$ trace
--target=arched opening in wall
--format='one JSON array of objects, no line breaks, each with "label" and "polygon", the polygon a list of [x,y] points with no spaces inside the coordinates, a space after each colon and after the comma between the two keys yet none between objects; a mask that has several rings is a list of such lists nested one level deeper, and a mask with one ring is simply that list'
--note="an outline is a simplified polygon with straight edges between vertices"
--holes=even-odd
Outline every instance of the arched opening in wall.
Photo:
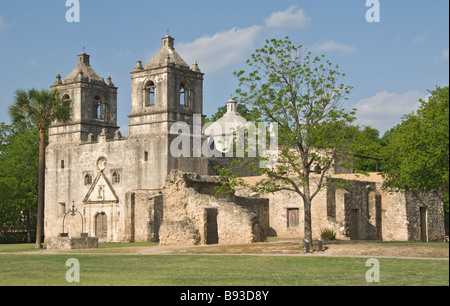
[{"label": "arched opening in wall", "polygon": [[188,88],[186,83],[184,82],[182,83],[181,84],[179,90],[179,105],[183,107],[188,107],[189,105],[188,92]]},{"label": "arched opening in wall", "polygon": [[66,94],[60,99],[64,102],[70,102],[70,100],[71,100],[69,95],[67,94]]},{"label": "arched opening in wall", "polygon": [[[70,96],[68,94],[64,94],[61,98],[62,103],[66,103],[71,104],[72,101],[71,100]],[[56,121],[59,123],[64,123],[61,121]]]},{"label": "arched opening in wall", "polygon": [[95,236],[101,239],[106,239],[107,237],[108,226],[107,225],[107,215],[103,212],[98,214],[97,215],[95,218]]},{"label": "arched opening in wall", "polygon": [[120,173],[116,172],[114,172],[112,176],[112,180],[113,184],[120,184],[121,182],[121,177]]},{"label": "arched opening in wall", "polygon": [[91,175],[89,174],[87,174],[84,179],[84,184],[85,186],[89,186],[92,185],[93,179]]},{"label": "arched opening in wall", "polygon": [[94,99],[93,106],[93,115],[94,119],[99,120],[103,119],[102,118],[102,102],[100,97],[98,96],[97,95]]},{"label": "arched opening in wall", "polygon": [[156,93],[156,89],[155,85],[153,81],[148,81],[144,87],[145,92],[144,96],[144,100],[145,100],[144,106],[147,107],[155,106]]}]

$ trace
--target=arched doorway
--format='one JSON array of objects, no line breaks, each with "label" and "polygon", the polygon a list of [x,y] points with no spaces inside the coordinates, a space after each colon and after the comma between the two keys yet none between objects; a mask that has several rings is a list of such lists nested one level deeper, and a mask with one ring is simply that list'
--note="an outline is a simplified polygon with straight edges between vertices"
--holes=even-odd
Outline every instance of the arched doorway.
[{"label": "arched doorway", "polygon": [[107,225],[107,215],[103,212],[97,215],[95,219],[95,236],[101,239],[106,239],[107,237],[108,226]]}]

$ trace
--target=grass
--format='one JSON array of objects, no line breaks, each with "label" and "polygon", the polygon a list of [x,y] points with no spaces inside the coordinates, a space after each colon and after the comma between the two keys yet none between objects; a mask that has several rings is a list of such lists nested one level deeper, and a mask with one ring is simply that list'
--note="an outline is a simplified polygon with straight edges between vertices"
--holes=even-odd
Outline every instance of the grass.
[{"label": "grass", "polygon": [[[126,251],[132,247],[150,247],[158,245],[153,243],[137,244],[101,244],[99,249],[76,254],[67,253],[55,255],[33,253],[35,245],[0,245],[0,286],[163,286],[377,286],[449,286],[449,262],[441,260],[421,260],[380,258],[380,283],[367,283],[365,276],[370,267],[366,267],[367,259],[355,258],[276,256],[208,255],[136,255]],[[66,267],[66,261],[71,258],[79,259],[81,280],[79,284],[68,283],[65,278],[70,267]],[[411,243],[395,243],[392,245],[405,245],[409,247]],[[448,248],[448,245],[436,244],[436,247]],[[412,243],[419,248],[426,244]],[[99,251],[110,254],[104,255],[94,253]],[[13,252],[25,252],[20,254],[7,254]]]},{"label": "grass", "polygon": [[69,268],[65,265],[67,260],[73,257],[79,260],[81,281],[78,285],[85,286],[193,286],[360,286],[371,285],[394,286],[449,286],[449,264],[445,261],[386,259],[380,259],[380,268],[381,282],[377,284],[366,283],[365,276],[369,268],[365,265],[367,259],[351,258],[278,257],[239,256],[212,256],[206,255],[186,256],[176,255],[172,256],[100,255],[79,255],[73,256],[67,255],[0,255],[0,286],[56,286],[73,285],[66,282],[65,275]]},{"label": "grass", "polygon": [[1,245],[0,246],[0,254],[4,253],[23,252],[29,252],[36,251],[35,246],[35,244],[3,244]]}]

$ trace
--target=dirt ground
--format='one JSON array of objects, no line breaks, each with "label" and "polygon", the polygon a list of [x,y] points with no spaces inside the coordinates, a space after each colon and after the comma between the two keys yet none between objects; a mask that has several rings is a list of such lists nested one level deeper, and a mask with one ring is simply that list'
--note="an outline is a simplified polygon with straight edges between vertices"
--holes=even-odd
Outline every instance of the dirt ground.
[{"label": "dirt ground", "polygon": [[275,238],[267,242],[244,245],[226,245],[178,246],[159,246],[155,245],[143,246],[133,246],[133,244],[127,244],[124,246],[116,246],[110,248],[107,246],[93,250],[42,250],[31,253],[36,254],[62,254],[67,253],[119,255],[198,255],[247,255],[270,256],[313,256],[336,257],[361,257],[427,259],[449,260],[449,243],[425,243],[403,242],[347,241],[332,241],[323,243],[323,251],[319,252],[317,243],[312,247],[311,251],[308,255],[302,247],[302,243],[298,239],[286,238]]},{"label": "dirt ground", "polygon": [[137,248],[131,253],[138,254],[239,254],[272,255],[293,255],[326,256],[384,257],[413,258],[418,258],[449,259],[449,250],[448,245],[440,244],[430,244],[396,243],[364,242],[323,242],[323,252],[318,252],[318,244],[314,245],[310,254],[307,254],[303,248],[301,242],[291,239],[279,240],[262,243],[257,243],[250,245],[235,245],[227,246],[221,245],[186,247],[149,247]]}]

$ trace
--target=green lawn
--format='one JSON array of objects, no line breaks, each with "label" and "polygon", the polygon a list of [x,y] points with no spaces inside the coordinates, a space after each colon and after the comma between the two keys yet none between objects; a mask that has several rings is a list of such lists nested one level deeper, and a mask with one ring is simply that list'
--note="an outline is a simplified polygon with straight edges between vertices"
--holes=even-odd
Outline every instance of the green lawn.
[{"label": "green lawn", "polygon": [[381,282],[377,284],[366,283],[365,277],[367,270],[366,259],[352,258],[294,257],[231,256],[187,255],[160,256],[118,255],[16,255],[0,254],[0,286],[55,286],[74,285],[67,282],[65,276],[70,267],[66,267],[66,261],[71,258],[79,259],[81,281],[78,285],[85,286],[110,285],[180,286],[347,286],[381,285],[386,286],[434,286],[449,286],[449,261],[390,259],[380,259],[380,274]]}]

